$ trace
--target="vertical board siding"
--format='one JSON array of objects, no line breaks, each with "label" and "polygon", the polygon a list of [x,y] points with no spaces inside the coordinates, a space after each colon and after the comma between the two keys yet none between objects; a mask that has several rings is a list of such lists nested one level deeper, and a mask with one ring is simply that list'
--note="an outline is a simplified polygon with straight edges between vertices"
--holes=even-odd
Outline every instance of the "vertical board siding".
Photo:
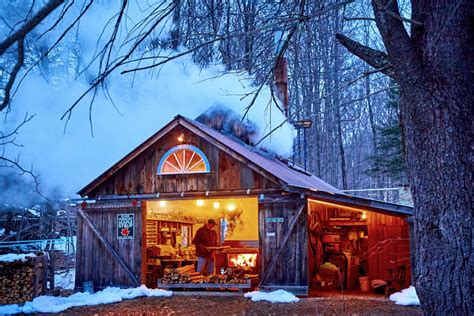
[{"label": "vertical board siding", "polygon": [[[227,153],[181,126],[177,126],[151,146],[123,167],[87,195],[92,198],[101,195],[145,194],[179,192],[211,191],[228,190],[276,188],[275,180],[265,177],[253,170],[246,164],[239,161]],[[177,139],[180,134],[184,135],[184,143],[193,145],[202,150],[210,162],[211,172],[204,174],[170,175],[157,175],[157,167],[162,156],[169,149],[180,144]]]},{"label": "vertical board siding", "polygon": [[[96,208],[88,206],[85,211],[102,236],[110,243],[112,247],[122,259],[138,280],[141,276],[142,244],[142,214],[141,207]],[[85,224],[82,218],[78,216],[77,256],[76,259],[76,287],[81,287],[84,281],[94,281],[94,285],[98,288],[101,288],[113,285],[118,286],[131,286],[132,282],[123,269],[116,261],[105,247],[94,235],[90,227]],[[117,237],[117,214],[121,213],[131,213],[135,214],[134,239],[125,239],[119,240]]]},{"label": "vertical board siding", "polygon": [[372,279],[385,279],[389,277],[387,269],[396,269],[398,266],[405,265],[407,270],[406,275],[406,287],[410,284],[411,279],[409,230],[409,226],[405,219],[401,217],[393,216],[371,212],[367,212],[368,234],[368,248],[376,250],[368,256],[369,270],[369,277]]},{"label": "vertical board siding", "polygon": [[[308,264],[307,249],[308,245],[307,240],[307,213],[305,209],[299,218],[293,231],[289,237],[286,244],[282,245],[283,240],[288,233],[290,224],[302,205],[307,206],[305,201],[299,201],[292,200],[273,203],[259,202],[260,239],[259,243],[261,256],[260,264],[261,266],[261,276],[267,269],[269,274],[262,286],[308,286]],[[272,270],[268,269],[272,257],[283,247],[283,251]],[[268,218],[283,218],[283,223],[268,222]],[[267,233],[275,233],[275,237],[267,236]]]}]

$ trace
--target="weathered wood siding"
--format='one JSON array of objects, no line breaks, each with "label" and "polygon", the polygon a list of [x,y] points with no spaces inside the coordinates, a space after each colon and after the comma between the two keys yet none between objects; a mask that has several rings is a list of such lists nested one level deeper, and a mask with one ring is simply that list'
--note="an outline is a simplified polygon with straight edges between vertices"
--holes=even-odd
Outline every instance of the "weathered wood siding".
[{"label": "weathered wood siding", "polygon": [[261,282],[260,287],[269,289],[276,288],[283,288],[293,292],[304,294],[307,293],[309,283],[308,280],[308,242],[307,219],[307,203],[305,199],[293,198],[282,199],[276,197],[272,202],[271,197],[266,197],[264,201],[259,201],[260,238],[259,243],[261,258],[260,262],[261,268]]},{"label": "weathered wood siding", "polygon": [[[121,258],[137,279],[140,281],[142,256],[142,214],[141,207],[133,207],[127,206],[130,202],[123,203],[117,202],[100,202],[96,204],[90,204],[83,209],[102,236],[107,240],[115,251]],[[93,281],[95,286],[100,288],[112,285],[119,286],[133,286],[132,282],[124,270],[101,242],[94,234],[81,216],[78,216],[77,235],[76,276],[76,287],[82,287],[83,281]],[[135,214],[135,226],[134,239],[123,239],[119,240],[117,237],[117,214],[122,213],[131,213]]]},{"label": "weathered wood siding", "polygon": [[405,265],[407,270],[407,277],[405,286],[409,286],[411,278],[410,256],[409,225],[404,217],[386,215],[373,212],[367,212],[368,234],[368,244],[369,252],[368,256],[369,270],[369,275],[370,279],[384,279],[388,277],[387,269],[394,269],[399,266]]},{"label": "weathered wood siding", "polygon": [[[177,126],[166,135],[102,183],[94,190],[87,195],[92,198],[100,195],[123,194],[144,194],[203,191],[212,191],[246,189],[256,189],[277,188],[276,182],[256,171],[197,135],[181,126]],[[210,162],[211,172],[207,174],[167,175],[157,175],[157,167],[162,156],[169,149],[180,144],[177,139],[182,133],[185,140],[182,144],[191,144],[202,150]]]}]

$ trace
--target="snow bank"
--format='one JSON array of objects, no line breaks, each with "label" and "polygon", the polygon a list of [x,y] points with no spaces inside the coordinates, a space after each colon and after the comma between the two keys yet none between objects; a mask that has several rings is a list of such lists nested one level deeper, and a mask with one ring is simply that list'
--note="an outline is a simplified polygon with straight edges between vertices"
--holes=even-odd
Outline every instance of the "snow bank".
[{"label": "snow bank", "polygon": [[124,299],[131,299],[142,296],[155,297],[168,297],[172,296],[173,292],[159,289],[149,289],[143,285],[141,287],[135,288],[122,289],[114,287],[109,287],[101,291],[92,294],[85,292],[76,293],[68,297],[41,296],[36,298],[33,301],[25,303],[22,307],[16,304],[0,306],[0,315],[6,314],[27,313],[34,313],[38,312],[45,313],[58,313],[72,307],[97,305],[114,303],[122,301]]},{"label": "snow bank", "polygon": [[390,300],[394,301],[396,305],[420,305],[420,302],[416,292],[416,290],[413,286],[409,286],[409,288],[404,289],[400,292],[395,293],[391,295],[390,296]]},{"label": "snow bank", "polygon": [[74,288],[75,276],[75,269],[69,269],[65,270],[55,272],[54,281],[55,287],[59,287],[65,289],[69,289],[73,290]]},{"label": "snow bank", "polygon": [[8,253],[10,254],[0,255],[0,262],[13,262],[18,260],[25,261],[26,261],[27,257],[33,257],[37,256],[33,253],[23,254]]},{"label": "snow bank", "polygon": [[261,301],[267,301],[273,303],[290,303],[297,302],[300,300],[296,296],[291,293],[288,292],[283,290],[275,290],[277,291],[269,292],[265,292],[255,291],[244,294],[245,299],[246,298],[250,298],[253,302]]}]

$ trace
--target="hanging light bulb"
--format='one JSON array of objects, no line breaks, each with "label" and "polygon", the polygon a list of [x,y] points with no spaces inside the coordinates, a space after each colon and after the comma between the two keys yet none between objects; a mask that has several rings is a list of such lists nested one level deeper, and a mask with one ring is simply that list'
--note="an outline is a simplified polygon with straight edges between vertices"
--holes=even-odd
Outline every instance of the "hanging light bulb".
[{"label": "hanging light bulb", "polygon": [[363,210],[361,217],[362,220],[366,220],[367,218],[367,213],[364,211]]},{"label": "hanging light bulb", "polygon": [[202,200],[197,200],[196,203],[198,206],[203,206],[204,205],[204,201]]},{"label": "hanging light bulb", "polygon": [[214,202],[213,205],[214,208],[217,209],[220,207],[220,203],[218,202]]},{"label": "hanging light bulb", "polygon": [[234,204],[230,204],[227,206],[227,210],[229,211],[233,211],[237,208],[236,207]]},{"label": "hanging light bulb", "polygon": [[181,133],[177,139],[179,142],[183,142],[184,140],[184,134]]}]

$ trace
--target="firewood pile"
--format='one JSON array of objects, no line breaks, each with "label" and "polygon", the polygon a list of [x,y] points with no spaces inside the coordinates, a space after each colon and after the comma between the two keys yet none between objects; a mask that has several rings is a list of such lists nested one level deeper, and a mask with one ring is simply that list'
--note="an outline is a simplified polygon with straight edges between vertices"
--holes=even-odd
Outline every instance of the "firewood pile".
[{"label": "firewood pile", "polygon": [[245,277],[245,270],[241,268],[229,268],[223,272],[225,273],[223,274],[213,275],[209,277],[209,282],[207,283],[226,284],[235,284],[246,283],[247,281]]},{"label": "firewood pile", "polygon": [[245,270],[241,268],[229,268],[222,274],[213,275],[209,276],[205,276],[200,273],[195,271],[194,265],[189,265],[179,268],[169,269],[165,269],[163,278],[160,279],[160,283],[165,284],[187,284],[203,284],[207,283],[222,284],[238,284],[247,282]]},{"label": "firewood pile", "polygon": [[34,297],[41,295],[46,290],[46,276],[47,262],[41,252],[36,257],[32,256],[10,262],[0,262],[0,304],[11,304],[22,303],[27,301],[31,301]]},{"label": "firewood pile", "polygon": [[200,280],[204,278],[204,276],[198,272],[195,272],[194,265],[188,265],[183,267],[171,269],[165,269],[163,278],[159,281],[164,284],[187,283],[194,283],[194,281]]}]

